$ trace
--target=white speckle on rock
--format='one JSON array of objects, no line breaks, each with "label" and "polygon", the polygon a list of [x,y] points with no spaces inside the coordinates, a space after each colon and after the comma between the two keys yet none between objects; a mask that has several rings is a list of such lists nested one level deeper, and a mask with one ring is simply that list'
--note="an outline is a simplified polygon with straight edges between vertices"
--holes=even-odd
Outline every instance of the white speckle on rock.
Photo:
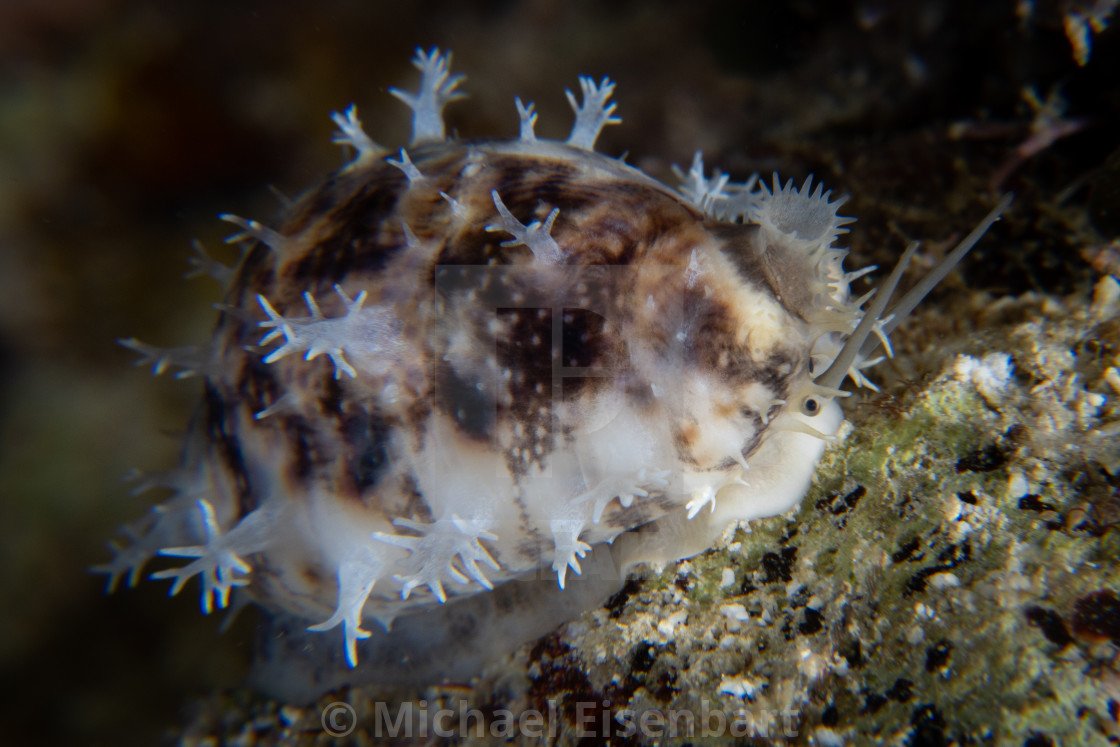
[{"label": "white speckle on rock", "polygon": [[920,620],[931,620],[936,617],[936,613],[934,609],[923,603],[919,603],[915,605],[915,617]]},{"label": "white speckle on rock", "polygon": [[844,743],[844,739],[838,734],[827,727],[822,726],[815,729],[812,736],[815,742],[822,747],[843,747]]},{"label": "white speckle on rock", "polygon": [[291,706],[282,706],[279,711],[279,715],[281,720],[286,726],[290,727],[294,726],[300,722],[302,718],[302,711],[298,708]]},{"label": "white speckle on rock", "polygon": [[820,653],[815,653],[804,643],[799,653],[798,671],[811,681],[815,681],[830,671],[838,671],[842,675],[847,673],[847,665],[838,655],[834,654],[830,657]]},{"label": "white speckle on rock", "polygon": [[959,587],[961,582],[959,578],[954,574],[947,572],[941,572],[931,576],[927,579],[929,586],[937,590]]},{"label": "white speckle on rock", "polygon": [[726,588],[734,584],[735,580],[735,575],[733,570],[729,568],[724,568],[722,571],[720,586],[722,588]]},{"label": "white speckle on rock", "polygon": [[657,625],[658,632],[669,639],[674,637],[678,626],[682,625],[686,620],[688,616],[687,609],[672,613],[667,617],[660,620]]},{"label": "white speckle on rock", "polygon": [[954,364],[954,375],[961,382],[970,381],[985,400],[991,404],[999,399],[1011,379],[1013,368],[1011,356],[1006,353],[998,352],[985,355],[981,360],[965,355],[959,355]]},{"label": "white speckle on rock", "polygon": [[749,619],[749,615],[743,604],[729,604],[720,607],[720,613],[732,620],[741,621],[745,621]]},{"label": "white speckle on rock", "polygon": [[720,683],[719,692],[741,698],[753,699],[756,692],[756,688],[754,684],[745,677],[731,677],[723,676]]}]

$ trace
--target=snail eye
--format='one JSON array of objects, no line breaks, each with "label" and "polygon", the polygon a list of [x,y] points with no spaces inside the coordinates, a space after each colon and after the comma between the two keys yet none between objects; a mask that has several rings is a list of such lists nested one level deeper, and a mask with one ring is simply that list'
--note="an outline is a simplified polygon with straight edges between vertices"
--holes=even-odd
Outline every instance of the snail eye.
[{"label": "snail eye", "polygon": [[821,410],[821,405],[818,399],[814,397],[807,397],[802,401],[801,408],[802,414],[812,417],[818,415]]}]

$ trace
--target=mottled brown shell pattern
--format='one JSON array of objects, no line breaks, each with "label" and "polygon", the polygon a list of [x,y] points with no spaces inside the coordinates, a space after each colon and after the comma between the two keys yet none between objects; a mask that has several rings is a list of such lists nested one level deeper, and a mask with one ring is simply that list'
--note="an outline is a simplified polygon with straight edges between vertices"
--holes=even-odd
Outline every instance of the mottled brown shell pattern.
[{"label": "mottled brown shell pattern", "polygon": [[413,144],[392,155],[362,132],[354,109],[336,116],[342,142],[357,151],[355,160],[299,200],[275,229],[234,217],[248,250],[235,273],[203,259],[200,264],[230,283],[213,341],[196,349],[163,351],[127,340],[161,370],[171,365],[205,376],[205,396],[179,469],[162,479],[177,494],[127,531],[131,541],[104,570],[113,586],[126,573],[133,584],[153,554],[187,558],[187,565],[153,574],[173,581],[173,594],[198,575],[206,612],[237,595],[303,619],[313,632],[341,626],[350,667],[371,618],[388,627],[401,615],[533,576],[563,588],[591,550],[608,542],[617,573],[635,561],[685,557],[707,548],[730,523],[788,510],[803,495],[826,438],[841,422],[836,388],[846,374],[860,383],[880,339],[886,345],[882,303],[865,314],[849,296],[842,251],[832,246],[848,221],[819,186],[732,184],[718,172],[707,178],[698,155],[680,190],[669,188],[628,165],[591,150],[601,127],[614,122],[610,82],[581,79],[583,98],[568,142],[536,140],[533,109],[517,100],[521,137],[507,142],[463,143],[445,138],[441,108],[459,95],[447,56],[418,52],[419,93],[392,91],[414,111]]}]

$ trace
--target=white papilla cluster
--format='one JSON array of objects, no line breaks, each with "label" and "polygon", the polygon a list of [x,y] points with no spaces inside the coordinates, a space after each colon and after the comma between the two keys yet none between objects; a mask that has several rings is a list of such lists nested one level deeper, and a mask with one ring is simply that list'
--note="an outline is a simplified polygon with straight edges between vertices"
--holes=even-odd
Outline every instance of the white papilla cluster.
[{"label": "white papilla cluster", "polygon": [[[716,168],[709,177],[705,175],[702,153],[697,151],[687,174],[673,167],[682,184],[678,189],[686,201],[709,216],[720,221],[756,224],[761,228],[766,247],[777,249],[783,256],[800,256],[812,290],[811,322],[820,335],[812,351],[814,370],[823,372],[837,357],[847,336],[856,328],[863,316],[861,308],[870,298],[870,294],[854,300],[850,296],[850,283],[878,268],[874,265],[850,273],[844,270],[843,262],[849,251],[835,247],[835,242],[849,230],[846,226],[856,219],[839,215],[839,209],[849,198],[830,199],[832,193],[819,182],[814,186],[811,174],[798,189],[791,178],[782,184],[777,174],[773,174],[771,187],[752,174],[745,182],[731,182],[729,176]],[[882,361],[883,357],[858,354],[846,372],[856,386],[878,389],[862,372]],[[892,353],[884,328],[890,317],[875,320],[871,333],[881,340],[886,356]]]}]

